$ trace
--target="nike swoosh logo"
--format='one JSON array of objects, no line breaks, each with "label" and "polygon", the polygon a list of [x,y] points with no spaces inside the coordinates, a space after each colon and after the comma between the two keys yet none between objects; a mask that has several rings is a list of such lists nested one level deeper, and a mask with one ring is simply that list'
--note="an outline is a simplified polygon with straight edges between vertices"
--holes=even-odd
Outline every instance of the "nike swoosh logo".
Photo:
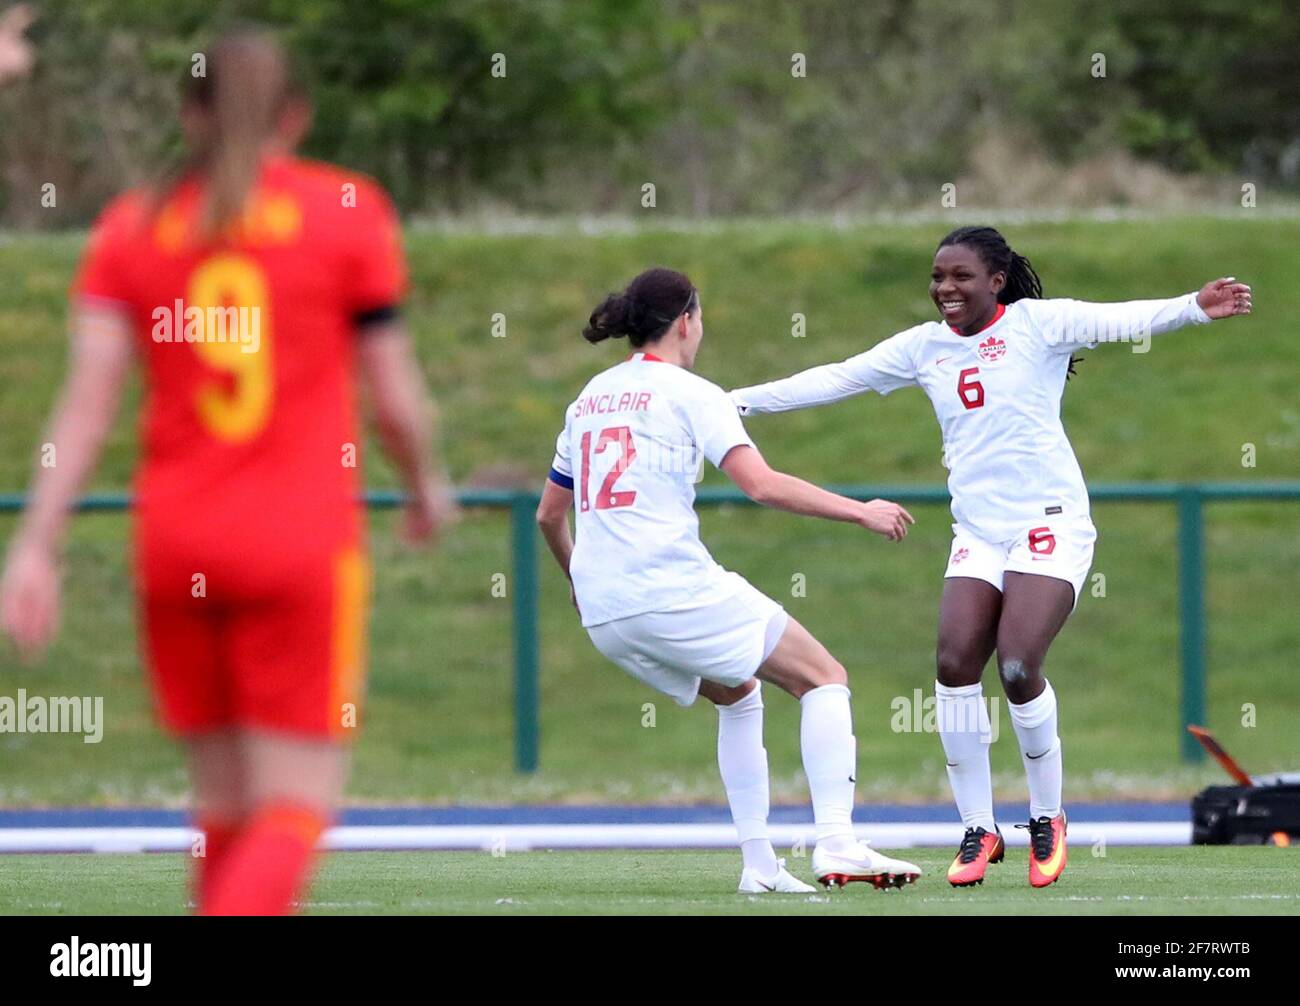
[{"label": "nike swoosh logo", "polygon": [[1038,755],[1033,755],[1026,753],[1025,757],[1031,760],[1037,760],[1049,753],[1048,751],[1044,751]]},{"label": "nike swoosh logo", "polygon": [[1061,834],[1057,841],[1055,851],[1048,861],[1040,865],[1040,870],[1045,874],[1049,876],[1057,872],[1061,867],[1061,863],[1065,853],[1065,835]]},{"label": "nike swoosh logo", "polygon": [[950,359],[951,359],[951,356],[946,356],[936,360],[934,365],[938,366]]}]

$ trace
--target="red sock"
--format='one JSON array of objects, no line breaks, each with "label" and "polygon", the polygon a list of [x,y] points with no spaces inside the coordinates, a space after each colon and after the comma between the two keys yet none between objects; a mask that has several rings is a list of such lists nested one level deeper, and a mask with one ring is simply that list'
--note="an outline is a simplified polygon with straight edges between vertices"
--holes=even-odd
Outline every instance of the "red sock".
[{"label": "red sock", "polygon": [[194,856],[194,872],[193,883],[195,903],[198,911],[202,912],[210,895],[214,875],[224,861],[240,832],[239,824],[221,822],[214,820],[206,820],[199,823],[203,834],[203,856]]},{"label": "red sock", "polygon": [[294,899],[305,890],[313,863],[315,846],[328,822],[320,811],[294,803],[278,802],[264,805],[250,818],[225,856],[220,871],[213,876],[202,911],[206,915],[287,915]]}]

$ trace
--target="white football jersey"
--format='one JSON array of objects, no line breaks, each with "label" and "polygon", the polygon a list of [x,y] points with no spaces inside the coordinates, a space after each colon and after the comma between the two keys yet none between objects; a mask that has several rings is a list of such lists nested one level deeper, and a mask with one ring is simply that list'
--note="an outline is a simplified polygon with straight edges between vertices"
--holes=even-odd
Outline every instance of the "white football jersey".
[{"label": "white football jersey", "polygon": [[1172,299],[1100,304],[1064,299],[1023,299],[1001,308],[990,324],[973,336],[961,336],[942,321],[927,322],[890,337],[864,353],[779,380],[731,392],[740,413],[778,412],[831,402],[872,389],[883,395],[903,386],[918,385],[927,393],[941,426],[954,520],[989,542],[1007,542],[1056,516],[1088,515],[1089,501],[1083,476],[1060,419],[1060,407],[1071,352],[1111,341],[1134,342],[1188,324],[1210,321],[1191,294]]},{"label": "white football jersey", "polygon": [[717,467],[734,446],[753,445],[728,395],[716,385],[680,367],[641,352],[593,377],[568,409],[552,465],[551,481],[573,490],[577,539],[569,568],[584,627],[634,615],[705,603],[731,589],[725,570],[715,562],[699,538],[698,519],[694,509],[695,486],[704,458]]}]

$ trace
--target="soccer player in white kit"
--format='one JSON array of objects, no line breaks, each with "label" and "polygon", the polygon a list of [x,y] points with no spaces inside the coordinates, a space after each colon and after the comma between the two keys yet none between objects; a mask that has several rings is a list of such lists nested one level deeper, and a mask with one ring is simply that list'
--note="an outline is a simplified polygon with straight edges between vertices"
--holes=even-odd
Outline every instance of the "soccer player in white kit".
[{"label": "soccer player in white kit", "polygon": [[[583,334],[590,343],[626,336],[634,352],[629,358],[594,376],[568,409],[537,515],[542,534],[570,582],[581,620],[598,650],[625,671],[688,707],[700,694],[718,706],[718,762],[743,853],[741,893],[805,893],[815,890],[790,875],[775,855],[768,833],[769,785],[760,679],[787,691],[801,702],[801,754],[812,797],[817,843],[811,860],[814,876],[828,886],[864,880],[879,888],[908,884],[921,873],[914,864],[884,856],[856,838],[851,822],[857,761],[846,673],[825,648],[775,602],[713,560],[699,538],[693,486],[704,458],[721,469],[752,499],[775,508],[856,524],[896,542],[904,537],[912,517],[900,506],[880,499],[863,504],[768,468],[723,389],[690,372],[704,332],[698,294],[686,276],[661,268],[646,271],[595,309]],[[567,519],[576,511],[576,546]]]},{"label": "soccer player in white kit", "polygon": [[1047,650],[1074,607],[1091,565],[1095,536],[1084,479],[1061,422],[1060,405],[1073,351],[1110,341],[1136,341],[1186,325],[1250,312],[1251,288],[1226,277],[1176,299],[1104,304],[1042,298],[1041,284],[1027,259],[1011,250],[1000,233],[989,227],[963,227],[942,239],[934,259],[929,292],[943,319],[916,325],[845,361],[730,393],[741,414],[784,411],[833,402],[863,392],[920,386],[931,400],[942,429],[954,530],[942,597],[937,652],[936,717],[956,803],[966,831],[947,878],[955,887],[981,883],[988,864],[1001,861],[1005,846],[994,818],[988,747],[991,733],[982,693],[982,670],[995,649],[1030,792],[1030,884],[1040,888],[1057,881],[1066,863],[1066,817],[1061,807],[1062,767],[1055,694],[1042,672]]}]

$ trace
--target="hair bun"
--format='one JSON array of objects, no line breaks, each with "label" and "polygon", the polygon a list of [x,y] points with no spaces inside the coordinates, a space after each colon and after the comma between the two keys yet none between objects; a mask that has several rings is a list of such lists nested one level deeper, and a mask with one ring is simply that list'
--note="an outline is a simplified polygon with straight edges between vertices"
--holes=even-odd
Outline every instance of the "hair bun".
[{"label": "hair bun", "polygon": [[582,335],[588,342],[595,343],[610,338],[627,337],[634,348],[639,348],[662,337],[677,318],[698,308],[695,288],[687,276],[674,270],[656,267],[644,271],[632,280],[623,292],[608,295],[592,313]]},{"label": "hair bun", "polygon": [[596,343],[605,339],[627,336],[635,328],[632,322],[633,302],[624,294],[610,294],[590,316],[588,325],[583,331],[583,336],[589,343]]}]

